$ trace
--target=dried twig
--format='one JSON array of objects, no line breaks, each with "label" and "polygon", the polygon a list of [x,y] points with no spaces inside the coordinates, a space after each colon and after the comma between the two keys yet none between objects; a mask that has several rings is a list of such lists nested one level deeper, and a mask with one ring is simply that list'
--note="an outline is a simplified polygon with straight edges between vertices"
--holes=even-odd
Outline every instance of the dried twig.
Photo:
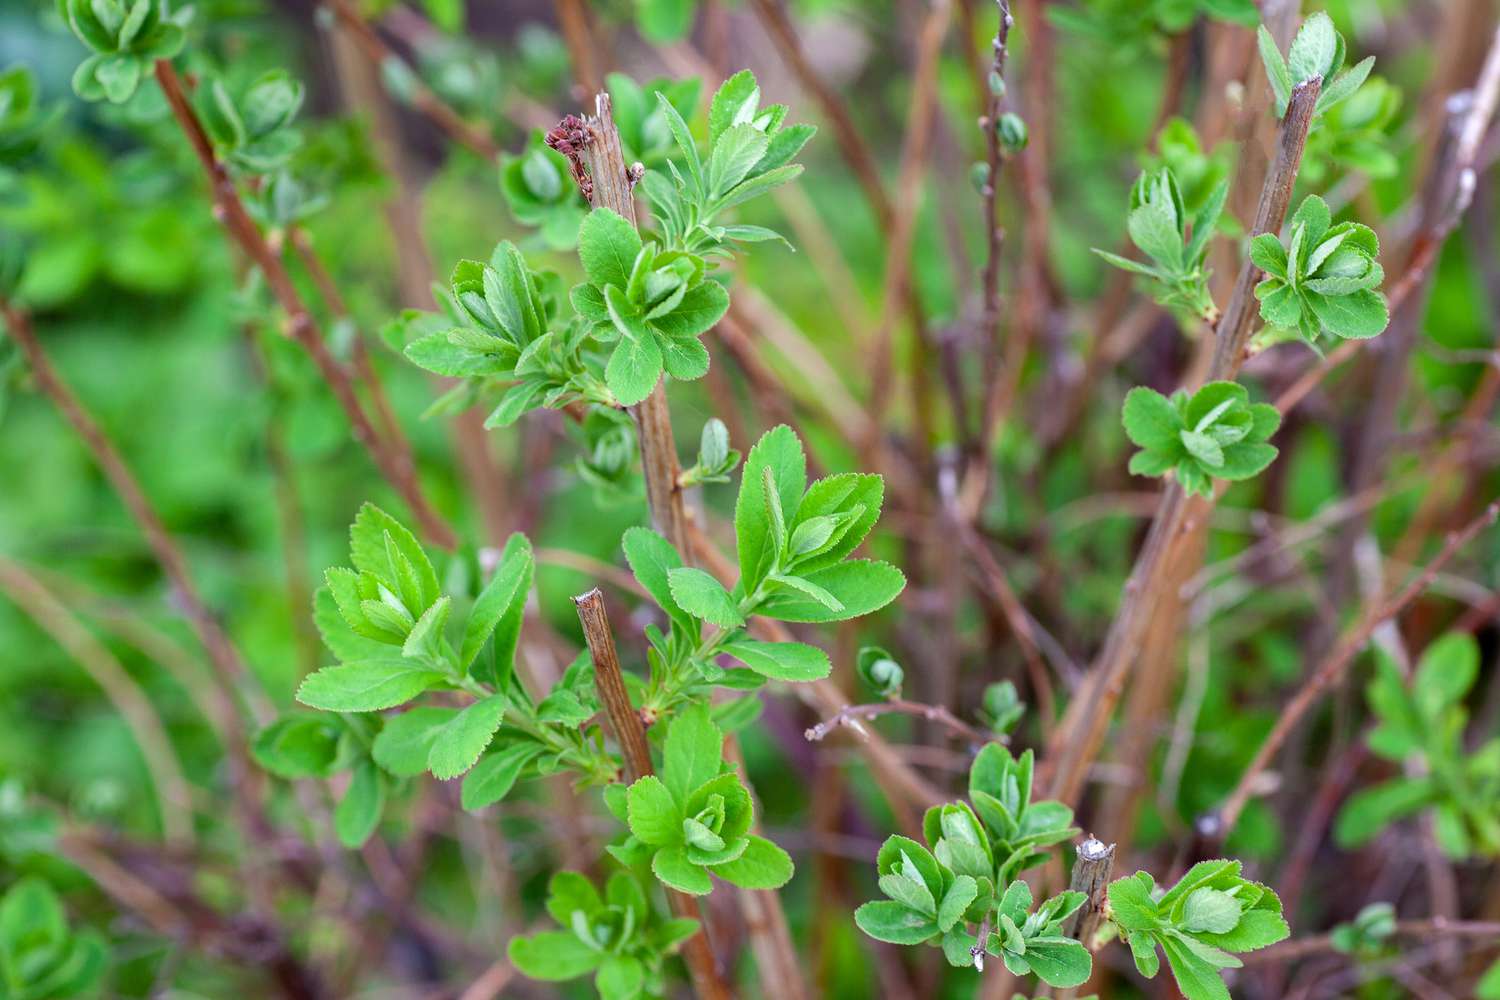
[{"label": "dried twig", "polygon": [[1105,894],[1113,872],[1115,845],[1106,844],[1091,836],[1076,846],[1076,860],[1072,873],[1069,889],[1086,894],[1085,902],[1063,924],[1062,933],[1079,941],[1094,951],[1093,940],[1104,917]]},{"label": "dried twig", "polygon": [[[574,599],[594,668],[596,683],[608,728],[621,750],[627,780],[632,783],[640,778],[654,773],[644,723],[629,700],[601,592],[595,588]],[[669,888],[666,895],[675,915],[701,921],[702,929],[685,943],[683,953],[697,995],[701,998],[728,998],[734,995],[720,972],[711,949],[707,916],[692,897]]]}]

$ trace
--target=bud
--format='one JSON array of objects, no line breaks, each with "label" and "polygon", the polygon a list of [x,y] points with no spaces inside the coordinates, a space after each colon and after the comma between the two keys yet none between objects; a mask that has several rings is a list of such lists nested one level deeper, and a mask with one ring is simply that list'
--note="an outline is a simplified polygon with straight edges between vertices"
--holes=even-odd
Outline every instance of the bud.
[{"label": "bud", "polygon": [[904,679],[904,670],[885,649],[878,647],[864,647],[859,651],[856,662],[856,669],[861,678],[883,697],[888,698],[899,697]]},{"label": "bud", "polygon": [[1006,112],[1001,117],[996,127],[998,136],[1003,147],[1007,153],[1013,154],[1025,148],[1029,138],[1027,126],[1022,118],[1012,112]]}]

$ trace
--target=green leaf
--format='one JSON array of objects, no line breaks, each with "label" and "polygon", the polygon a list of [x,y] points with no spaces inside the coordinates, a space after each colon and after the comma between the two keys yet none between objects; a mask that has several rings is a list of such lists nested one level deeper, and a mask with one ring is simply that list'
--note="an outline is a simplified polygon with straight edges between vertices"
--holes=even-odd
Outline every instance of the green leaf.
[{"label": "green leaf", "polygon": [[1280,913],[1265,909],[1253,908],[1242,913],[1233,929],[1221,934],[1203,933],[1198,936],[1211,945],[1230,952],[1243,952],[1255,950],[1283,940],[1290,936],[1290,929]]},{"label": "green leaf", "polygon": [[695,338],[713,327],[726,314],[730,301],[727,291],[716,281],[706,280],[687,290],[676,308],[665,314],[651,320],[652,325],[671,339]]},{"label": "green leaf", "polygon": [[1122,413],[1124,428],[1129,439],[1138,446],[1149,450],[1177,452],[1179,432],[1183,430],[1183,420],[1177,409],[1165,396],[1146,387],[1135,387],[1127,394]]},{"label": "green leaf", "polygon": [[1419,711],[1426,720],[1436,722],[1447,707],[1461,703],[1472,687],[1478,675],[1479,651],[1473,636],[1462,632],[1451,632],[1432,642],[1423,653],[1413,677],[1412,690],[1414,701]]},{"label": "green leaf", "polygon": [[1320,94],[1316,108],[1317,113],[1321,114],[1350,97],[1362,86],[1372,69],[1375,62],[1375,56],[1369,56],[1348,70],[1340,74],[1330,83],[1326,82]]},{"label": "green leaf", "polygon": [[817,647],[795,642],[768,642],[746,639],[741,639],[721,646],[723,652],[744,664],[756,673],[773,680],[803,682],[819,680],[830,675],[832,668],[828,655]]},{"label": "green leaf", "polygon": [[[392,516],[370,503],[365,503],[361,507],[350,529],[351,560],[356,570],[370,573],[394,588],[403,584],[402,577],[410,573],[415,586],[414,600],[408,604],[408,610],[415,616],[419,615],[436,600],[440,592],[436,572],[422,547],[413,534]],[[387,543],[387,536],[400,560],[393,562]],[[401,596],[406,597],[404,587]]]},{"label": "green leaf", "polygon": [[1235,897],[1224,891],[1203,886],[1186,897],[1183,927],[1190,932],[1207,932],[1215,934],[1224,934],[1232,930],[1238,922],[1241,914],[1240,904]]},{"label": "green leaf", "polygon": [[765,470],[770,470],[775,493],[785,517],[794,517],[806,486],[805,458],[800,441],[789,426],[781,425],[766,433],[751,450],[745,462],[735,510],[735,525],[742,589],[747,594],[753,594],[770,571],[779,555],[772,540],[771,516],[763,486]]},{"label": "green leaf", "polygon": [[636,229],[629,221],[608,208],[596,208],[587,215],[580,227],[578,247],[579,256],[590,282],[602,288],[613,285],[623,290],[627,284],[632,266],[642,247],[642,241]]},{"label": "green leaf", "polygon": [[1134,875],[1117,879],[1108,886],[1107,895],[1114,921],[1125,931],[1147,931],[1157,929],[1161,924],[1158,906],[1151,898],[1153,883],[1148,873],[1138,872]]},{"label": "green leaf", "polygon": [[371,754],[375,762],[396,777],[412,777],[427,772],[429,755],[434,742],[447,724],[459,713],[457,709],[435,706],[418,706],[384,720],[383,728],[373,741]]},{"label": "green leaf", "polygon": [[1289,105],[1290,97],[1294,83],[1289,69],[1274,38],[1265,26],[1261,25],[1257,30],[1257,46],[1275,98],[1278,118],[1284,116]]},{"label": "green leaf", "polygon": [[642,339],[621,338],[610,357],[605,374],[606,384],[622,406],[633,406],[645,400],[656,387],[662,375],[663,359],[656,338],[648,334]]},{"label": "green leaf", "polygon": [[358,848],[374,833],[383,810],[385,794],[382,778],[373,763],[367,759],[359,762],[354,768],[348,788],[335,808],[333,816],[335,832],[341,844],[350,849]]},{"label": "green leaf", "polygon": [[440,663],[442,659],[445,626],[452,606],[451,598],[445,595],[432,604],[420,617],[413,626],[402,647],[402,655],[410,659],[423,660],[429,663]]},{"label": "green leaf", "polygon": [[664,744],[663,773],[662,780],[676,803],[686,804],[690,795],[701,786],[719,775],[722,762],[723,736],[711,719],[706,703],[695,703],[684,710],[669,723]]},{"label": "green leaf", "polygon": [[461,787],[461,807],[467,811],[476,811],[504,799],[510,792],[527,764],[542,753],[543,747],[533,742],[527,741],[512,744],[482,758],[466,775]]},{"label": "green leaf", "polygon": [[1180,441],[1189,454],[1201,464],[1215,471],[1224,465],[1224,456],[1222,448],[1211,436],[1190,430],[1182,430],[1179,435]]},{"label": "green leaf", "polygon": [[1389,323],[1389,311],[1384,295],[1366,288],[1343,295],[1332,296],[1310,291],[1304,296],[1321,323],[1331,333],[1347,339],[1366,339],[1376,336],[1385,330]]},{"label": "green leaf", "polygon": [[300,714],[279,719],[256,734],[251,750],[256,763],[272,774],[290,779],[328,776],[337,758],[341,731],[327,716]]},{"label": "green leaf", "polygon": [[709,197],[716,199],[728,193],[747,177],[752,169],[767,152],[770,140],[766,133],[749,123],[734,125],[723,132],[716,141],[706,167],[706,177]]},{"label": "green leaf", "polygon": [[605,956],[604,952],[597,951],[571,931],[549,931],[533,935],[513,937],[508,946],[507,955],[516,968],[529,978],[544,981],[564,981],[584,975],[598,968]]},{"label": "green leaf", "polygon": [[681,557],[673,546],[662,536],[646,528],[636,526],[626,530],[622,539],[625,556],[635,578],[672,620],[686,632],[692,632],[695,626],[690,615],[679,606],[672,594],[669,579],[669,572],[682,567]]},{"label": "green leaf", "polygon": [[712,99],[709,114],[709,140],[711,145],[716,145],[721,135],[733,125],[751,122],[758,108],[760,92],[757,80],[752,72],[748,69],[737,72],[722,83]]},{"label": "green leaf", "polygon": [[435,777],[444,780],[455,778],[472,768],[489,745],[499,727],[507,707],[507,698],[503,695],[493,695],[468,706],[449,722],[435,738],[429,756],[429,767]]},{"label": "green leaf", "polygon": [[[521,615],[533,577],[534,557],[529,540],[518,531],[509,537],[494,575],[476,599],[465,626],[459,659],[460,669],[468,670],[501,621],[511,614]],[[497,654],[514,655],[514,635],[507,631],[506,638],[511,642],[508,650],[497,650]]]},{"label": "green leaf", "polygon": [[685,847],[678,844],[660,848],[652,858],[652,869],[658,879],[668,886],[691,895],[706,895],[712,890],[712,883],[708,875],[703,869],[688,860]]},{"label": "green leaf", "polygon": [[[595,977],[595,986],[602,1000],[633,1000],[641,996],[646,974],[645,967],[638,958],[616,954],[605,958]],[[662,0],[652,0],[658,3]]]},{"label": "green leaf", "polygon": [[869,614],[887,605],[899,595],[905,586],[904,574],[889,563],[866,560],[850,560],[809,575],[805,579],[810,583],[825,590],[840,602],[842,609],[835,612],[811,597],[781,591],[772,596],[759,610],[765,616],[791,622],[828,622],[845,620]]},{"label": "green leaf", "polygon": [[674,338],[662,335],[656,339],[661,352],[663,368],[671,377],[680,381],[692,381],[700,378],[708,372],[710,364],[710,356],[706,346],[693,336]]},{"label": "green leaf", "polygon": [[1345,802],[1337,818],[1334,829],[1335,841],[1342,847],[1349,848],[1356,847],[1372,839],[1387,826],[1398,819],[1416,813],[1433,802],[1436,795],[1436,789],[1430,777],[1396,779],[1358,791]]},{"label": "green leaf", "polygon": [[1092,960],[1089,952],[1079,941],[1057,935],[1056,937],[1035,937],[1026,939],[1025,959],[1035,974],[1045,982],[1056,988],[1063,989],[1078,986],[1087,981],[1092,971]]},{"label": "green leaf", "polygon": [[1168,936],[1161,937],[1160,942],[1165,953],[1175,982],[1187,1000],[1232,1000],[1215,966],[1199,957],[1193,950],[1190,938]]},{"label": "green leaf", "polygon": [[1326,12],[1317,11],[1305,20],[1294,39],[1289,51],[1287,61],[1290,78],[1294,83],[1301,83],[1315,76],[1326,77],[1335,70],[1334,60],[1339,47],[1338,34]]},{"label": "green leaf", "polygon": [[815,518],[838,514],[854,515],[834,534],[828,547],[796,561],[798,573],[805,574],[838,563],[857,548],[878,521],[883,503],[883,478],[877,474],[848,473],[829,476],[814,482],[807,490],[796,513],[792,528],[798,528]]},{"label": "green leaf", "polygon": [[869,936],[877,940],[900,945],[915,945],[923,943],[939,934],[939,929],[933,918],[918,913],[895,901],[882,900],[863,904],[855,912],[855,920],[860,929]]},{"label": "green leaf", "polygon": [[1212,470],[1215,476],[1230,481],[1240,481],[1256,476],[1273,462],[1279,453],[1276,447],[1261,443],[1242,443],[1223,449],[1223,465]]},{"label": "green leaf", "polygon": [[306,677],[297,691],[297,700],[310,707],[337,712],[357,712],[376,711],[401,705],[444,680],[443,674],[419,667],[410,661],[401,659],[373,659],[323,668]]},{"label": "green leaf", "polygon": [[630,785],[627,794],[628,824],[632,834],[644,843],[656,846],[662,846],[682,843],[682,825],[683,815],[681,806],[660,778],[654,775],[645,775]]},{"label": "green leaf", "polygon": [[940,929],[946,933],[959,923],[964,913],[978,896],[979,890],[978,884],[973,877],[966,875],[958,875],[943,898],[937,910],[937,922]]},{"label": "green leaf", "polygon": [[678,606],[695,618],[701,619],[728,629],[734,629],[744,624],[744,617],[738,610],[735,600],[716,579],[704,571],[693,568],[678,567],[668,571],[668,580],[672,596]]},{"label": "green leaf", "polygon": [[789,882],[794,872],[793,864],[788,854],[776,844],[760,836],[750,836],[748,845],[739,857],[731,861],[712,866],[713,873],[726,881],[743,888],[769,890],[779,888]]}]

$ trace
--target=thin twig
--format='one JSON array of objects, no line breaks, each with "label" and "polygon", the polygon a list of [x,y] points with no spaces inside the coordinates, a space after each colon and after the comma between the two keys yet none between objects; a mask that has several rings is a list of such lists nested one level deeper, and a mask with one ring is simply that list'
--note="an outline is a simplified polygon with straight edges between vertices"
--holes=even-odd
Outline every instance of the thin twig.
[{"label": "thin twig", "polygon": [[846,706],[831,717],[805,730],[804,735],[809,742],[819,742],[840,727],[853,724],[857,720],[869,721],[887,714],[902,714],[937,723],[948,729],[959,738],[977,746],[990,742],[1007,742],[1004,737],[978,729],[955,716],[945,707],[895,698],[882,702]]},{"label": "thin twig", "polygon": [[102,690],[129,729],[140,750],[155,794],[164,839],[175,846],[191,846],[193,840],[192,793],[159,713],[139,685],[109,649],[73,615],[65,605],[20,564],[0,556],[0,587],[36,624],[64,648]]},{"label": "thin twig", "polygon": [[1500,503],[1494,503],[1461,530],[1450,535],[1438,555],[1406,585],[1390,595],[1347,632],[1344,637],[1307,679],[1292,699],[1280,709],[1274,726],[1215,817],[1216,835],[1223,836],[1232,830],[1260,775],[1280,750],[1288,735],[1328,689],[1339,680],[1379,626],[1397,615],[1427,588],[1445,565],[1470,541],[1500,516]]},{"label": "thin twig", "polygon": [[[1404,920],[1396,922],[1394,933],[1396,937],[1429,939],[1440,938],[1473,938],[1500,944],[1500,921],[1461,921],[1438,917],[1425,920]],[[1241,956],[1246,964],[1289,963],[1311,956],[1337,950],[1332,933],[1289,939]]]}]

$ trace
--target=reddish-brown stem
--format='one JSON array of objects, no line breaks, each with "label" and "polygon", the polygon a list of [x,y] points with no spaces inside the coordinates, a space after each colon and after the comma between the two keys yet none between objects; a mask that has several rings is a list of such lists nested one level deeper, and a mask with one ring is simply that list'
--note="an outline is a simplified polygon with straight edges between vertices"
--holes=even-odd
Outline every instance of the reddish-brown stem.
[{"label": "reddish-brown stem", "polygon": [[[415,72],[407,68],[409,79],[409,99],[411,104],[457,142],[484,158],[495,161],[502,151],[484,130],[471,124],[420,80]],[[404,63],[365,20],[348,0],[328,0],[329,9],[371,62],[382,67],[393,63],[406,67]]]},{"label": "reddish-brown stem", "polygon": [[1217,814],[1216,835],[1222,837],[1232,830],[1254,787],[1261,771],[1270,764],[1293,729],[1329,688],[1339,680],[1379,626],[1397,615],[1426,589],[1450,560],[1470,541],[1500,516],[1500,503],[1492,503],[1484,512],[1461,530],[1449,536],[1439,554],[1408,583],[1385,598],[1348,631],[1326,658],[1315,669],[1290,701],[1280,709],[1274,726]]},{"label": "reddish-brown stem", "polygon": [[[1424,920],[1404,920],[1395,922],[1395,936],[1405,938],[1476,938],[1482,941],[1500,941],[1500,921],[1462,921],[1443,918]],[[1245,964],[1288,963],[1310,956],[1338,950],[1330,933],[1316,936],[1290,939],[1244,955]]]},{"label": "reddish-brown stem", "polygon": [[[631,783],[654,773],[644,723],[629,699],[601,591],[596,588],[573,598],[593,664],[597,690],[603,706],[605,722],[621,751],[627,781]],[[668,888],[667,897],[675,915],[701,921],[702,929],[685,943],[683,954],[699,998],[727,998],[733,995],[720,973],[710,946],[706,914],[692,897]]]},{"label": "reddish-brown stem", "polygon": [[110,439],[53,366],[32,327],[28,315],[7,302],[0,302],[0,310],[10,335],[26,357],[37,386],[52,401],[92,455],[142,531],[153,554],[214,667],[216,715],[224,731],[231,791],[247,835],[262,842],[274,835],[260,796],[262,785],[247,753],[247,735],[237,698],[242,694],[249,699],[257,717],[268,718],[272,710],[255,689],[246,665],[219,620],[201,596],[182,551],[149,500],[136,477]]},{"label": "reddish-brown stem", "polygon": [[289,333],[309,354],[348,418],[356,438],[363,444],[390,484],[404,498],[428,540],[447,549],[457,545],[457,537],[423,495],[414,468],[404,466],[384,445],[359,400],[349,373],[329,352],[328,347],[278,253],[273,250],[245,208],[226,168],[216,157],[211,144],[183,90],[181,79],[169,60],[156,61],[155,75],[177,122],[188,139],[210,181],[217,216],[232,239],[262,272],[275,298],[288,315]]},{"label": "reddish-brown stem", "polygon": [[[1096,758],[1151,619],[1172,580],[1176,548],[1192,540],[1188,498],[1175,480],[1165,488],[1148,536],[1126,586],[1122,601],[1086,687],[1075,697],[1049,745],[1047,768],[1049,794],[1068,803],[1076,803],[1089,767]],[[1275,154],[1263,186],[1251,233],[1278,233],[1287,211],[1322,81],[1315,77],[1298,85],[1293,92]],[[1246,258],[1217,329],[1209,379],[1232,379],[1238,373],[1251,334],[1256,304],[1252,290],[1261,272]]]}]

